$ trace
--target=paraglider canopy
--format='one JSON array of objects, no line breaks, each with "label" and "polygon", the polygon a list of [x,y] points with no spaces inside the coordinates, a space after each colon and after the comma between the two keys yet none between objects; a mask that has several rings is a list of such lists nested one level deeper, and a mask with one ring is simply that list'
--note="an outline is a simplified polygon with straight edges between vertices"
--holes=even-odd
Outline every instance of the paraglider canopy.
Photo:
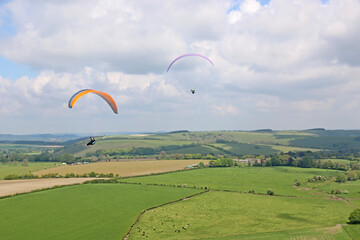
[{"label": "paraglider canopy", "polygon": [[173,60],[168,67],[167,72],[168,72],[172,65],[178,60],[185,57],[191,56],[195,56],[203,58],[209,62],[213,65],[214,65],[212,61],[206,57],[202,55],[198,54],[194,54],[194,53],[192,54],[188,54],[182,55]]},{"label": "paraglider canopy", "polygon": [[72,108],[74,105],[80,98],[89,93],[94,93],[103,98],[109,105],[115,114],[118,114],[118,110],[115,102],[112,97],[108,94],[107,93],[95,90],[87,89],[83,89],[74,94],[70,99],[68,104],[69,108]]}]

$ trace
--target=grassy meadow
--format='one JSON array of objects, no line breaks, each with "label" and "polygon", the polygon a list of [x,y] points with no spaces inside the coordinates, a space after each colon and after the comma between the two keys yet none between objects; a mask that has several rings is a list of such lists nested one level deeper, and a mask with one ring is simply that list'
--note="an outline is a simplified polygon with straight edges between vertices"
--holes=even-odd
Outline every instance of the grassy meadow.
[{"label": "grassy meadow", "polygon": [[[341,192],[338,196],[351,199],[360,199],[360,182],[359,180],[357,181],[350,181],[343,183],[339,183],[333,182],[326,184],[321,184],[316,188],[320,191],[326,193],[330,193],[332,189],[333,190],[339,189]],[[344,193],[345,190],[349,192],[348,193]]]},{"label": "grassy meadow", "polygon": [[241,239],[254,240],[290,240],[288,239],[295,240],[352,240],[348,234],[341,226],[342,225],[338,225],[334,227],[322,228],[312,228],[297,230],[283,231],[262,233],[248,234],[233,236],[226,237],[206,238],[209,240],[237,240]]},{"label": "grassy meadow", "polygon": [[20,163],[0,164],[0,179],[2,179],[7,175],[11,174],[22,175],[29,173],[33,173],[37,171],[46,169],[51,170],[49,169],[55,168],[60,165],[60,163],[48,162],[30,162],[29,161],[28,166],[24,166]]},{"label": "grassy meadow", "polygon": [[312,169],[289,167],[250,167],[252,168],[245,167],[243,168],[209,168],[159,175],[140,177],[125,179],[123,181],[134,183],[153,184],[151,183],[174,185],[182,185],[202,187],[208,186],[212,190],[227,190],[245,192],[253,190],[257,193],[266,194],[268,189],[270,189],[274,191],[276,195],[295,196],[308,196],[309,194],[305,191],[301,191],[297,188],[293,187],[295,180],[303,182],[316,175],[329,176],[334,176],[340,172],[335,170]]},{"label": "grassy meadow", "polygon": [[121,239],[134,221],[141,211],[150,207],[183,198],[199,191],[191,189],[145,186],[122,184],[86,184],[60,188],[51,190],[27,194],[9,198],[0,199],[0,210],[1,214],[0,223],[0,239],[34,239],[38,240],[57,239],[85,239],[89,240],[94,239]]},{"label": "grassy meadow", "polygon": [[352,239],[359,239],[360,237],[360,225],[348,225],[343,227],[344,229],[347,233]]},{"label": "grassy meadow", "polygon": [[135,227],[130,239],[145,239],[141,235],[142,231],[149,232],[149,239],[188,239],[215,238],[225,236],[233,236],[247,234],[252,234],[303,229],[321,228],[334,226],[337,224],[345,224],[348,216],[353,208],[344,202],[335,200],[325,199],[296,198],[273,196],[264,196],[252,194],[217,192],[209,192],[183,201],[161,207],[154,210],[146,212]]}]

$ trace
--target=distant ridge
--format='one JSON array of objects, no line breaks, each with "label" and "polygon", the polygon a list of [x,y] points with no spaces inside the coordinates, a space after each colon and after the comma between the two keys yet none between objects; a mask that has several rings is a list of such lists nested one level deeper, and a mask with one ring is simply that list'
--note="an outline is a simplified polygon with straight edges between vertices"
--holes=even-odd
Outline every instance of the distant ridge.
[{"label": "distant ridge", "polygon": [[0,134],[0,141],[34,141],[53,142],[62,142],[70,140],[79,138],[81,136],[74,134],[36,134],[22,135],[4,134]]},{"label": "distant ridge", "polygon": [[271,129],[260,129],[251,131],[252,132],[273,132],[273,130]]},{"label": "distant ridge", "polygon": [[190,131],[186,130],[176,130],[178,131],[173,131],[167,133],[173,134],[174,133],[187,133]]},{"label": "distant ridge", "polygon": [[305,130],[307,131],[324,131],[327,129],[323,128],[314,128],[310,129]]}]

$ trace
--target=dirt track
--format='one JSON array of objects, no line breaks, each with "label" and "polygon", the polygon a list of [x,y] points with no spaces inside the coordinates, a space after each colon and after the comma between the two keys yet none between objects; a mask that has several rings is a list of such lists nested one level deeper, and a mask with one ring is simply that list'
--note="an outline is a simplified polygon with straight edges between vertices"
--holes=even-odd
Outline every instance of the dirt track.
[{"label": "dirt track", "polygon": [[60,178],[56,179],[37,179],[15,180],[0,180],[0,196],[13,195],[11,194],[29,192],[33,190],[52,187],[56,185],[69,185],[77,183],[81,183],[85,181],[95,179],[93,178]]}]

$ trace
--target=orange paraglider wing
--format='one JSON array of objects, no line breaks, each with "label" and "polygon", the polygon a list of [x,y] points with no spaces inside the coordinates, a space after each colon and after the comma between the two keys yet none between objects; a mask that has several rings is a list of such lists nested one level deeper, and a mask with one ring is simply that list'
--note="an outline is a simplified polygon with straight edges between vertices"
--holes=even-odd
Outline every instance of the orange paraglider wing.
[{"label": "orange paraglider wing", "polygon": [[94,93],[98,95],[104,99],[109,105],[112,109],[115,114],[118,114],[118,110],[115,102],[112,97],[108,94],[107,93],[95,90],[87,89],[83,89],[74,94],[70,99],[68,104],[69,108],[72,108],[74,105],[80,98],[89,93]]}]

